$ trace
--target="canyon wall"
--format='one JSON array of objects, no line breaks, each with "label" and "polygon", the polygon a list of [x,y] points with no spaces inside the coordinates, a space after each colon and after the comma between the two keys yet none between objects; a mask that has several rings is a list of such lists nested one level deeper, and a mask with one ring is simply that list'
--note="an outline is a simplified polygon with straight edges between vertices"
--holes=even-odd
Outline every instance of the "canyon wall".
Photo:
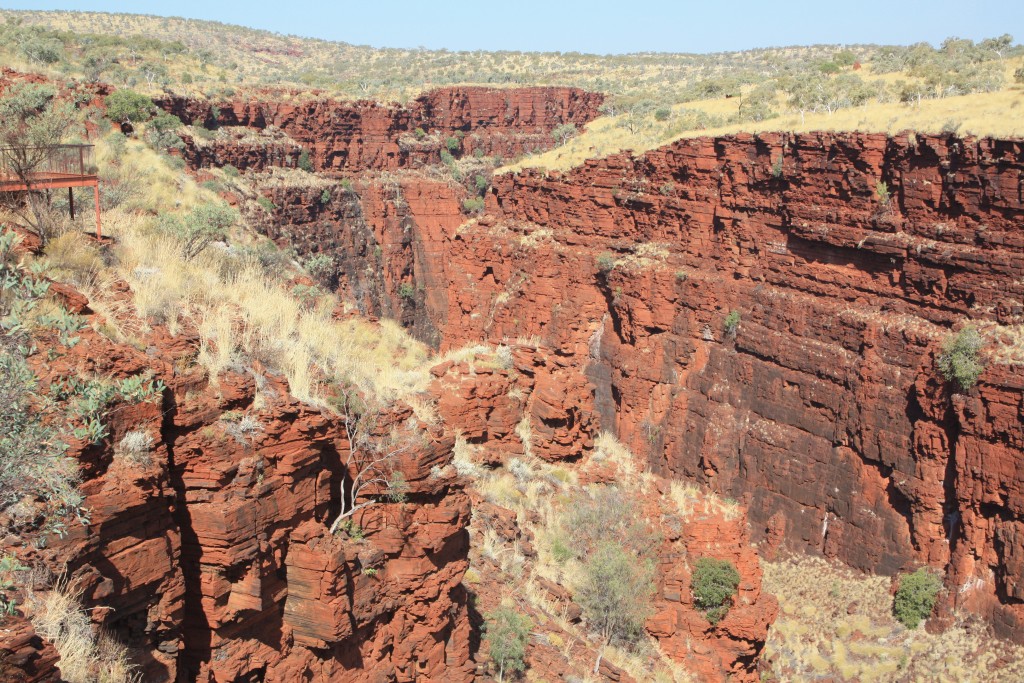
[{"label": "canyon wall", "polygon": [[[193,329],[172,337],[159,325],[132,344],[119,344],[86,326],[74,348],[52,354],[37,370],[46,383],[74,376],[99,376],[112,380],[148,375],[167,384],[154,400],[111,406],[107,435],[97,443],[75,442],[70,452],[81,464],[87,517],[60,532],[32,531],[6,543],[23,564],[49,569],[76,592],[95,623],[127,646],[145,681],[447,681],[472,679],[469,612],[462,577],[467,567],[469,500],[456,474],[436,475],[450,459],[454,436],[439,426],[421,422],[401,403],[380,417],[380,430],[392,425],[415,435],[396,464],[409,486],[405,501],[369,506],[351,518],[359,531],[332,535],[327,528],[341,510],[342,481],[355,475],[346,465],[350,444],[341,417],[295,401],[282,377],[256,363],[212,378],[194,362],[199,340]],[[41,648],[28,631],[0,645],[0,674],[10,669],[11,680],[53,681],[53,649]],[[152,447],[144,456],[125,457],[120,444],[128,431],[147,433]],[[90,313],[86,299],[71,291],[72,310],[101,326],[106,322]],[[146,329],[129,318],[117,322]]]},{"label": "canyon wall", "polygon": [[[186,136],[183,155],[191,168],[232,165],[242,170],[261,170],[270,166],[296,166],[302,149],[307,151],[315,171],[350,174],[371,170],[392,170],[439,163],[442,149],[460,155],[515,157],[528,152],[544,150],[555,145],[550,132],[560,124],[582,126],[597,117],[604,95],[566,87],[541,87],[502,89],[462,86],[430,91],[406,106],[363,101],[349,102],[296,96],[293,101],[252,99],[212,103],[174,95],[157,101],[157,105],[193,126],[222,129],[227,136],[205,141]],[[248,135],[230,133],[238,129],[249,129]],[[449,138],[459,143],[449,148]]]},{"label": "canyon wall", "polygon": [[[942,136],[814,133],[687,139],[637,158],[624,154],[590,162],[569,173],[531,171],[495,177],[483,217],[460,217],[458,192],[442,182],[410,174],[401,179],[403,194],[417,199],[391,218],[373,194],[360,190],[368,232],[398,260],[382,263],[373,276],[420,337],[447,350],[480,341],[536,343],[555,352],[548,380],[560,409],[549,414],[545,429],[579,435],[552,451],[553,457],[579,459],[597,430],[609,430],[646,458],[657,474],[697,481],[747,504],[756,540],[823,553],[861,569],[890,574],[922,562],[945,570],[950,588],[942,609],[967,608],[992,620],[1000,634],[1020,637],[1024,604],[1018,576],[1021,563],[1024,392],[1019,359],[991,360],[977,387],[961,393],[939,375],[935,362],[943,340],[965,323],[1012,326],[1024,322],[1024,148],[1020,142]],[[322,235],[347,233],[345,220],[319,223]],[[402,303],[396,292],[397,282],[408,282],[415,296]],[[739,324],[727,331],[724,322],[734,312]],[[991,341],[987,351],[999,355],[1001,342]]]},{"label": "canyon wall", "polygon": [[[960,394],[936,372],[935,355],[951,327],[967,322],[1015,324],[1024,320],[1024,143],[935,136],[818,133],[684,140],[637,158],[619,154],[565,174],[529,172],[495,177],[486,217],[460,229],[446,248],[449,308],[441,332],[446,348],[482,339],[537,338],[589,379],[593,400],[581,407],[641,454],[657,473],[698,481],[747,503],[756,540],[770,535],[792,548],[816,550],[862,569],[890,574],[916,561],[947,569],[952,594],[946,606],[966,606],[992,619],[1002,634],[1020,637],[1024,607],[1019,581],[1024,483],[1024,383],[1019,365],[991,362],[976,388]],[[723,329],[732,311],[740,317],[734,331]]]}]

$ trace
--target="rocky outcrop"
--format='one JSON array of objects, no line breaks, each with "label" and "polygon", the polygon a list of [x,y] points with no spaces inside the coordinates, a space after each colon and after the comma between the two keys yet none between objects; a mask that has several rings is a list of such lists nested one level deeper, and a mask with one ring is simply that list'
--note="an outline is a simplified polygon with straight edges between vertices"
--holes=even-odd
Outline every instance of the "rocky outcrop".
[{"label": "rocky outcrop", "polygon": [[[1014,366],[991,365],[977,389],[960,396],[937,374],[934,357],[949,329],[967,320],[1020,323],[1024,294],[1021,225],[1024,147],[1018,142],[956,138],[822,133],[685,140],[637,158],[621,155],[590,162],[568,174],[527,172],[495,178],[487,216],[459,230],[448,247],[449,308],[441,333],[446,348],[481,340],[534,337],[592,382],[592,411],[660,473],[697,481],[747,502],[757,541],[771,528],[773,543],[822,552],[859,568],[890,574],[915,561],[948,569],[956,603],[992,617],[1002,634],[1020,634],[1018,620],[1024,611],[1011,570],[1021,555],[1018,504],[1022,390]],[[722,326],[732,310],[740,319],[734,335]]]},{"label": "rocky outcrop", "polygon": [[[348,174],[372,170],[393,170],[439,163],[443,148],[458,156],[466,153],[509,158],[554,146],[551,130],[564,123],[581,127],[596,117],[604,96],[567,87],[540,87],[501,89],[462,86],[430,91],[406,106],[363,101],[353,102],[297,97],[291,102],[255,98],[243,100],[210,102],[170,95],[157,101],[158,106],[179,117],[187,124],[210,128],[244,127],[260,131],[281,131],[291,141],[220,138],[200,144],[189,138],[183,155],[192,168],[230,164],[242,169],[260,170],[268,166],[295,166],[298,162],[298,147],[308,151],[315,170]],[[449,138],[458,143],[449,147]]]},{"label": "rocky outcrop", "polygon": [[[405,178],[402,192],[419,200],[400,220],[365,216],[376,241],[424,245],[406,252],[397,281],[413,282],[412,325],[445,350],[481,341],[530,340],[555,353],[556,388],[574,386],[565,400],[590,421],[583,434],[607,428],[647,458],[656,472],[698,481],[747,503],[758,542],[818,551],[863,569],[891,574],[917,562],[945,568],[953,590],[948,605],[967,608],[991,618],[1002,634],[1018,634],[1024,607],[1013,571],[1021,555],[1018,457],[1024,404],[1016,366],[992,363],[976,389],[961,396],[934,369],[940,342],[963,322],[1018,324],[1024,319],[1021,233],[1024,155],[1020,142],[942,136],[820,133],[685,140],[636,158],[624,154],[590,162],[568,174],[527,172],[496,177],[485,216],[463,220],[456,196],[424,179]],[[420,230],[418,216],[442,217],[440,229]],[[586,451],[581,440],[556,456],[573,459]],[[733,310],[740,317],[735,333],[726,333],[724,321]]]},{"label": "rocky outcrop", "polygon": [[[76,444],[72,450],[83,466],[86,520],[68,524],[66,534],[35,538],[28,532],[12,551],[27,565],[64,573],[97,624],[128,646],[146,681],[347,680],[470,680],[469,614],[461,579],[467,565],[469,502],[458,478],[433,476],[450,458],[453,438],[442,428],[418,422],[409,409],[399,407],[381,417],[381,424],[402,425],[420,435],[396,464],[409,486],[405,501],[369,506],[352,517],[355,531],[332,536],[327,527],[339,513],[349,443],[340,417],[293,400],[283,379],[256,366],[242,372],[229,371],[212,381],[193,363],[198,341],[190,336],[171,337],[160,327],[142,336],[140,347],[117,344],[87,327],[74,349],[52,355],[38,370],[47,380],[81,374],[117,379],[151,374],[168,388],[154,400],[115,406],[109,413],[109,434],[99,445]],[[54,658],[34,642],[30,629],[0,650],[0,666],[13,666],[26,681],[44,681]],[[146,456],[123,456],[118,445],[128,431],[146,432],[153,444]]]},{"label": "rocky outcrop", "polygon": [[[657,558],[653,612],[645,627],[658,642],[665,654],[705,681],[757,681],[757,661],[779,606],[774,597],[762,591],[759,558],[750,542],[745,513],[737,505],[724,505],[692,488],[685,511],[672,501],[670,481],[647,474],[641,487],[633,465],[600,458],[592,448],[596,417],[582,408],[592,403],[592,389],[583,376],[561,361],[557,352],[533,345],[511,343],[494,353],[467,351],[434,367],[432,391],[442,420],[460,433],[468,444],[478,444],[477,458],[488,464],[506,464],[529,453],[565,468],[563,478],[572,470],[581,484],[614,486],[621,491],[637,524],[647,525],[659,541],[649,554]],[[582,641],[576,651],[551,645],[576,639],[549,616],[557,614],[569,622],[578,622],[582,615],[570,592],[539,573],[528,572],[538,556],[538,540],[530,530],[553,503],[543,500],[516,512],[474,493],[472,543],[478,549],[476,573],[488,577],[471,584],[479,605],[488,612],[498,607],[506,591],[502,576],[504,555],[523,553],[525,566],[516,570],[516,583],[535,583],[552,609],[545,616],[530,599],[516,603],[532,617],[542,636],[531,640],[527,658],[533,676],[560,677],[574,670],[590,671],[599,649]],[[702,556],[730,560],[742,576],[738,594],[724,619],[713,625],[693,602],[690,571]],[[601,674],[609,680],[635,680],[628,674],[602,659]],[[544,491],[556,486],[555,499],[571,500],[581,489],[557,489],[560,480],[553,478],[541,485]],[[521,490],[528,489],[528,476],[521,470]],[[488,655],[481,651],[478,662]]]}]

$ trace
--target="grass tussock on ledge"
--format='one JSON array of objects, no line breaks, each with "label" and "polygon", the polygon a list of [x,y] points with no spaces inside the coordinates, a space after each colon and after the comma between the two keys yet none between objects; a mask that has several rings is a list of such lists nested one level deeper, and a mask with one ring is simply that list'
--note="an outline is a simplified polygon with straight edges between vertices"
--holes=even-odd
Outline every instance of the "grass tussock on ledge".
[{"label": "grass tussock on ledge", "polygon": [[[427,384],[428,349],[411,337],[394,321],[369,322],[360,318],[337,319],[334,314],[343,308],[336,296],[321,291],[315,298],[297,296],[285,278],[274,277],[245,257],[244,248],[259,238],[242,226],[233,233],[230,245],[216,242],[193,259],[180,258],[181,245],[175,238],[159,230],[152,213],[181,214],[201,204],[221,201],[210,191],[198,185],[191,177],[169,166],[169,159],[134,140],[115,157],[108,145],[100,144],[100,169],[116,166],[121,179],[132,179],[131,199],[104,214],[104,229],[115,238],[113,275],[126,281],[131,288],[132,304],[140,319],[166,324],[172,335],[193,326],[200,335],[199,360],[214,379],[226,369],[243,369],[253,358],[286,375],[294,397],[316,405],[324,405],[324,388],[329,382],[349,381],[383,401],[412,397]],[[115,313],[120,304],[99,286],[90,292],[99,307]]]},{"label": "grass tussock on ledge", "polygon": [[781,612],[770,630],[765,649],[765,660],[770,662],[770,674],[762,681],[816,680],[820,678],[879,683],[896,680],[929,683],[997,683],[1024,680],[1024,648],[993,639],[979,621],[962,621],[941,634],[930,634],[921,626],[909,631],[893,617],[889,577],[865,576],[814,557],[799,557],[773,562],[763,562],[765,589],[778,597]]},{"label": "grass tussock on ledge", "polygon": [[303,304],[282,284],[272,280],[256,267],[238,267],[222,249],[211,249],[191,261],[165,257],[178,247],[175,241],[154,231],[146,218],[116,213],[108,219],[109,230],[118,240],[119,272],[133,288],[135,308],[142,317],[164,321],[173,332],[185,318],[194,320],[202,339],[199,359],[214,377],[229,368],[238,368],[244,357],[258,358],[287,375],[292,394],[303,401],[321,405],[323,383],[344,378],[386,400],[401,398],[425,388],[428,375],[423,366],[428,352],[391,320],[373,324],[357,319],[335,320],[332,314],[338,302],[326,295],[312,305]]}]

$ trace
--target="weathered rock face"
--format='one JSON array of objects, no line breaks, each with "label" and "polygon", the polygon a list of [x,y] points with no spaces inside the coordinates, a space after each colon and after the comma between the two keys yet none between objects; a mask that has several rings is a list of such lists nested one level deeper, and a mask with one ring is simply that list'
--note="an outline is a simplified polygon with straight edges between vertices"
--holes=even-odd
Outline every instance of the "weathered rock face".
[{"label": "weathered rock face", "polygon": [[[705,681],[757,681],[757,661],[778,608],[776,598],[762,591],[759,558],[750,541],[745,515],[738,505],[731,509],[695,492],[689,511],[666,504],[671,486],[667,480],[652,476],[645,491],[633,486],[637,474],[614,463],[581,456],[591,450],[594,415],[580,409],[592,402],[593,388],[552,350],[528,344],[511,344],[504,351],[458,362],[447,360],[432,369],[437,410],[445,423],[460,432],[468,443],[483,445],[478,458],[502,464],[529,451],[547,461],[571,461],[581,484],[605,484],[626,488],[632,515],[648,524],[660,540],[652,555],[656,556],[654,611],[645,626],[666,654]],[[713,626],[693,602],[690,569],[701,556],[730,560],[742,576],[738,595],[725,618]],[[541,515],[537,508],[518,512],[475,498],[471,533],[474,546],[484,547],[484,529],[506,545],[507,552],[521,552],[526,558],[537,558],[536,540],[527,523]],[[574,656],[549,644],[573,637],[541,614],[535,621],[540,632],[555,634],[532,639],[527,656],[533,676],[556,678],[573,669],[590,670],[597,655],[584,642]],[[478,553],[477,573],[489,577],[473,584],[479,606],[488,611],[498,607],[508,588],[501,579],[501,552]],[[581,613],[568,590],[545,578],[523,574],[521,582],[534,581],[569,622],[579,621]],[[634,680],[606,662],[601,673],[610,680]],[[529,600],[520,605],[529,612]]]},{"label": "weathered rock face", "polygon": [[199,145],[189,139],[183,156],[192,168],[232,164],[240,169],[260,170],[269,166],[296,166],[301,148],[308,151],[315,170],[346,173],[414,167],[438,162],[450,136],[459,136],[455,154],[482,154],[508,158],[554,146],[550,132],[561,123],[582,126],[597,117],[604,95],[563,87],[539,87],[508,89],[456,87],[427,92],[408,106],[386,105],[368,101],[344,102],[322,99],[299,102],[256,100],[209,103],[172,95],[157,102],[159,106],[181,118],[184,123],[212,127],[244,127],[263,131],[271,127],[284,133],[291,141],[245,140],[222,140]]},{"label": "weathered rock face", "polygon": [[[1021,565],[1023,390],[1018,366],[992,366],[967,396],[956,396],[935,370],[934,357],[950,326],[965,320],[1020,322],[1024,313],[1024,144],[1009,141],[851,134],[751,135],[682,141],[635,159],[625,154],[594,162],[565,175],[529,173],[496,177],[485,218],[459,229],[446,249],[449,308],[439,329],[447,349],[475,341],[534,336],[592,382],[593,400],[581,406],[647,459],[656,472],[698,481],[747,503],[758,540],[771,525],[773,543],[815,549],[857,567],[891,574],[912,561],[948,568],[956,602],[993,618],[1001,633],[1020,635],[1024,604],[1014,568]],[[735,335],[722,329],[730,310],[741,314]]]},{"label": "weathered rock face", "polygon": [[[1018,367],[992,365],[969,396],[957,396],[935,369],[934,356],[950,327],[971,320],[1017,324],[1024,314],[1022,207],[1024,156],[1020,142],[928,136],[805,133],[681,141],[637,159],[623,155],[589,163],[568,175],[529,173],[496,177],[485,216],[464,223],[456,194],[431,181],[406,177],[402,189],[417,205],[392,218],[379,208],[363,214],[377,244],[406,244],[398,271],[382,268],[393,303],[398,281],[412,282],[416,295],[398,315],[424,339],[448,349],[475,342],[528,339],[556,352],[558,380],[544,372],[563,405],[571,404],[586,433],[608,428],[648,459],[656,472],[700,481],[748,503],[757,541],[823,552],[856,567],[890,574],[915,561],[946,568],[956,603],[991,618],[1004,634],[1019,633],[1024,607],[1013,568],[1021,564],[1021,422],[1024,410]],[[723,321],[734,309],[741,317],[736,335],[724,333]],[[576,457],[588,447],[581,439],[557,457]],[[420,216],[437,222],[420,230]]]},{"label": "weathered rock face", "polygon": [[[76,589],[95,620],[128,646],[146,681],[277,681],[470,680],[469,615],[461,580],[467,566],[469,501],[456,477],[433,475],[449,461],[454,438],[441,428],[419,423],[409,409],[398,409],[382,417],[382,423],[406,426],[421,436],[397,464],[409,485],[406,502],[374,505],[354,515],[359,534],[331,536],[327,527],[339,513],[349,445],[341,419],[291,399],[285,381],[267,372],[225,373],[212,385],[202,369],[188,362],[197,351],[195,338],[167,336],[160,328],[144,336],[142,350],[114,343],[87,327],[78,345],[39,368],[50,379],[78,372],[119,379],[150,371],[168,387],[158,401],[119,406],[109,414],[110,435],[98,446],[77,445],[74,452],[83,466],[88,523],[68,525],[68,535],[33,544],[27,536],[15,551],[26,564],[50,567],[56,574],[66,565],[70,584]],[[0,671],[9,666],[27,681],[52,680],[54,653],[33,640],[30,628],[0,648]],[[154,442],[147,458],[130,461],[116,454],[116,446],[129,430],[147,432]]]}]

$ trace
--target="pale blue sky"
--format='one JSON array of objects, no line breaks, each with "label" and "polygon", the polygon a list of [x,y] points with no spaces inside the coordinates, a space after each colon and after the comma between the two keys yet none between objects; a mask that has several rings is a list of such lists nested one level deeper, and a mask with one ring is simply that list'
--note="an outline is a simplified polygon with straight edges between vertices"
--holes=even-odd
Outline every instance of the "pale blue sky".
[{"label": "pale blue sky", "polygon": [[384,47],[424,47],[455,49],[578,51],[603,54],[646,51],[707,52],[775,46],[826,43],[909,43],[926,41],[937,44],[950,35],[975,39],[1011,33],[1017,42],[1024,42],[1024,0],[661,0],[569,0],[431,1],[337,0],[331,3],[302,0],[177,0],[170,2],[104,0],[41,2],[0,1],[0,7],[11,9],[68,9],[138,13],[208,19],[286,33]]}]

